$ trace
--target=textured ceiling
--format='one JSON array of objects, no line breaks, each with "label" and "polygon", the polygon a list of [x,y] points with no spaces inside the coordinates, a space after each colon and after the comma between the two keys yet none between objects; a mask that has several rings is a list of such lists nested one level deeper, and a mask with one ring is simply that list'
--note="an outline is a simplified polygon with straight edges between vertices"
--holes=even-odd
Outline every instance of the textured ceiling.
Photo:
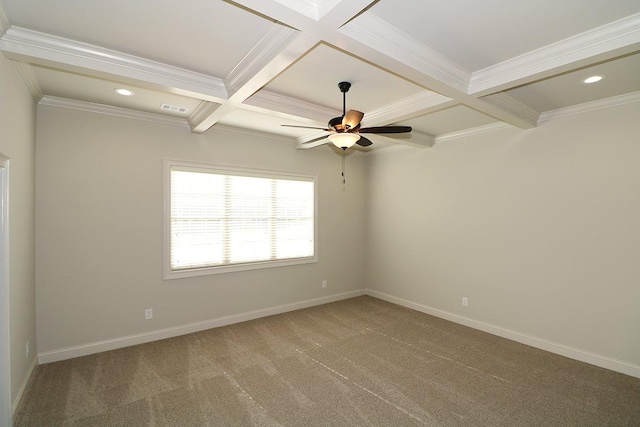
[{"label": "textured ceiling", "polygon": [[[640,3],[636,0],[590,1],[587,8],[582,0],[509,1],[505,0],[428,2],[409,0],[250,0],[228,1],[206,0],[112,0],[108,2],[88,2],[84,0],[0,0],[0,51],[16,63],[37,102],[103,112],[178,124],[198,134],[221,124],[289,137],[300,149],[326,144],[326,139],[308,143],[326,132],[279,126],[285,124],[325,127],[329,119],[342,113],[342,96],[336,83],[347,80],[353,84],[347,96],[347,108],[364,111],[363,127],[396,124],[414,127],[410,137],[392,138],[376,135],[367,151],[400,144],[420,148],[456,134],[505,125],[528,129],[575,109],[596,108],[640,100]],[[581,80],[592,74],[605,75],[604,81],[585,86]],[[113,89],[125,86],[136,93],[131,97],[118,96]],[[159,108],[163,104],[184,107],[184,113]]]}]

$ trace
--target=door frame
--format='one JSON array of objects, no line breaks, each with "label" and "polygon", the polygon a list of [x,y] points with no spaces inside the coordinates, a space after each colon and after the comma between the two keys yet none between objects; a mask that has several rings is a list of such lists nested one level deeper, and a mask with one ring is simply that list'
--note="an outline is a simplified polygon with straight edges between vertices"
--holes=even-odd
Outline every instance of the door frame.
[{"label": "door frame", "polygon": [[9,158],[0,153],[0,321],[0,425],[12,426],[11,380],[10,347],[10,322],[9,253]]}]

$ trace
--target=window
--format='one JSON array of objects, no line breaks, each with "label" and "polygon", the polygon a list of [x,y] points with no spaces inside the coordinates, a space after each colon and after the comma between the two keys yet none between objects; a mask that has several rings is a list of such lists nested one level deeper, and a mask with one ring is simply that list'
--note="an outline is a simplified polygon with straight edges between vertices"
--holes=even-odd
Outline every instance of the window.
[{"label": "window", "polygon": [[165,173],[167,179],[166,208],[165,278],[172,278],[312,262],[316,262],[316,204],[315,177],[180,162],[167,161]]}]

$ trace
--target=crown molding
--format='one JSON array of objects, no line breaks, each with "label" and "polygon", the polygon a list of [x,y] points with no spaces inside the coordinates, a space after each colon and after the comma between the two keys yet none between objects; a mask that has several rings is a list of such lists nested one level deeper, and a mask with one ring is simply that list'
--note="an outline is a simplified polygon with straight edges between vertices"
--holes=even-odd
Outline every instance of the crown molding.
[{"label": "crown molding", "polygon": [[39,105],[43,105],[70,109],[114,116],[119,117],[146,121],[166,125],[176,126],[185,128],[189,128],[188,122],[184,119],[157,114],[104,105],[100,104],[63,98],[45,95],[39,102]]},{"label": "crown molding", "polygon": [[[189,125],[186,119],[132,110],[119,107],[114,107],[105,105],[50,96],[44,96],[38,104],[42,105],[65,108],[81,111],[103,114],[125,118],[140,120],[190,129]],[[210,129],[216,132],[221,133],[264,141],[283,143],[290,145],[294,144],[294,139],[288,137],[224,125],[218,124]]]},{"label": "crown molding", "polygon": [[93,45],[13,26],[0,39],[0,50],[13,59],[45,65],[65,65],[71,69],[89,69],[103,74],[119,76],[149,85],[171,88],[176,93],[213,101],[223,101],[227,99],[227,92],[221,79],[165,64]]},{"label": "crown molding", "polygon": [[479,95],[503,90],[565,71],[570,67],[575,68],[577,62],[584,61],[584,66],[603,60],[635,51],[640,43],[640,13],[635,14],[532,51],[484,69],[472,73],[468,93]]},{"label": "crown molding", "polygon": [[403,64],[431,77],[436,80],[463,93],[467,93],[471,73],[467,70],[454,62],[371,13],[364,13],[337,31],[342,34]]},{"label": "crown molding", "polygon": [[299,31],[283,25],[275,23],[270,29],[249,52],[224,79],[227,91],[230,97],[237,92],[257,75],[263,72],[270,62],[290,46],[297,36],[301,34]]},{"label": "crown molding", "polygon": [[595,101],[584,103],[569,107],[547,111],[542,113],[538,121],[538,125],[553,120],[566,117],[584,113],[594,111],[615,107],[632,103],[640,102],[640,91],[639,91],[607,98]]},{"label": "crown molding", "polygon": [[22,62],[12,61],[16,69],[20,75],[23,81],[29,90],[33,97],[36,102],[40,102],[44,95],[43,91],[41,90],[40,86],[31,66]]}]

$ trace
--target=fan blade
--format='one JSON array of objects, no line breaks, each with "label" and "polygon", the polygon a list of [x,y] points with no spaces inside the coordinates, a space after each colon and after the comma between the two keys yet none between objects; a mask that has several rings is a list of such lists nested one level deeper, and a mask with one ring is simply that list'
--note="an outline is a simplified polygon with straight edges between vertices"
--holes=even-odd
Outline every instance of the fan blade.
[{"label": "fan blade", "polygon": [[361,128],[358,133],[372,133],[376,134],[393,133],[404,133],[411,132],[412,128],[409,126],[382,126],[378,127]]},{"label": "fan blade", "polygon": [[349,110],[344,117],[342,121],[343,126],[347,127],[350,129],[357,127],[365,114],[356,110]]},{"label": "fan blade", "polygon": [[360,136],[360,139],[355,143],[363,147],[365,147],[369,146],[373,144],[370,140],[362,136]]},{"label": "fan blade", "polygon": [[283,124],[282,127],[302,128],[309,129],[315,129],[320,130],[329,131],[331,130],[327,128],[308,126],[290,125]]},{"label": "fan blade", "polygon": [[306,144],[311,143],[324,139],[328,137],[328,135],[324,136],[323,136],[312,139],[301,144]]}]

